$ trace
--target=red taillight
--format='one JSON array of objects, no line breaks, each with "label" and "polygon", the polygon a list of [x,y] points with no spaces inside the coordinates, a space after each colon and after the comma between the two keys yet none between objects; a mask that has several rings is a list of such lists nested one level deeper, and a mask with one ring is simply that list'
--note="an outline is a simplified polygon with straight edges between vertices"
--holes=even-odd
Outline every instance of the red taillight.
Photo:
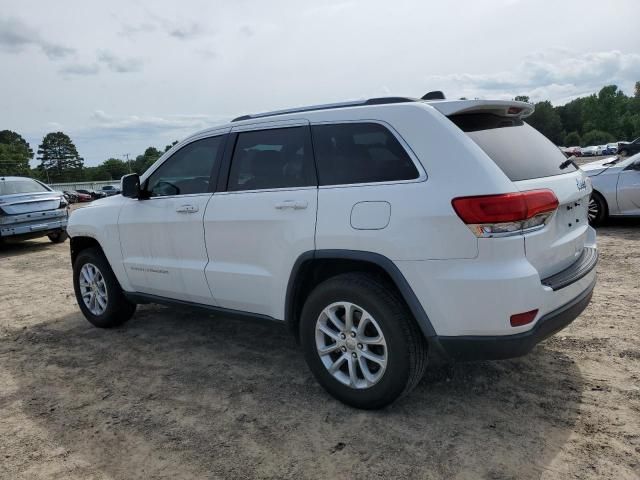
[{"label": "red taillight", "polygon": [[512,327],[517,327],[525,325],[531,323],[534,319],[538,313],[538,309],[526,312],[512,315],[510,318],[510,323]]},{"label": "red taillight", "polygon": [[485,224],[522,221],[527,220],[540,214],[554,211],[558,206],[558,199],[551,190],[543,189],[513,193],[456,198],[452,202],[453,208],[461,219],[468,224]]}]

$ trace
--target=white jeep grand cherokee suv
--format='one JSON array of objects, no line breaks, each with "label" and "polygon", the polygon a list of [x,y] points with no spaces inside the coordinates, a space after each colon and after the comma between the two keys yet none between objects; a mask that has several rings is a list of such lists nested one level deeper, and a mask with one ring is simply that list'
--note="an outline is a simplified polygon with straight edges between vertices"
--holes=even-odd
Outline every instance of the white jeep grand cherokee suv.
[{"label": "white jeep grand cherokee suv", "polygon": [[122,179],[122,195],[99,200],[72,213],[68,227],[77,301],[86,318],[97,327],[113,327],[130,319],[138,303],[165,303],[202,307],[226,315],[240,315],[285,322],[299,339],[311,371],[326,390],[345,403],[362,408],[379,408],[411,390],[422,377],[428,352],[454,359],[500,359],[526,354],[535,344],[569,324],[589,304],[596,277],[597,250],[594,231],[587,223],[587,209],[591,188],[589,181],[553,144],[521,119],[533,111],[530,104],[508,101],[427,101],[404,98],[385,98],[244,116],[224,125],[200,132],[177,144],[140,177],[131,174]]}]

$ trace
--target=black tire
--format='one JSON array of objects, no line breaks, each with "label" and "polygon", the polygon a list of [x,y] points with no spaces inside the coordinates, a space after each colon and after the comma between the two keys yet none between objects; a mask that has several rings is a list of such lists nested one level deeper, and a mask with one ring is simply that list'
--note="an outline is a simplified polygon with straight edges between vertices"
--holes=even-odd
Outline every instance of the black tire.
[{"label": "black tire", "polygon": [[606,219],[608,215],[608,207],[606,202],[602,195],[595,191],[593,191],[590,199],[589,208],[589,223],[593,226],[598,226],[602,224]]},{"label": "black tire", "polygon": [[[107,260],[101,250],[97,248],[90,248],[80,252],[75,261],[73,267],[73,281],[76,298],[79,306],[86,319],[95,326],[101,328],[109,328],[119,326],[131,318],[135,312],[136,308],[136,304],[129,302],[124,295],[122,290]],[[96,267],[104,280],[107,294],[106,309],[99,315],[92,313],[82,298],[80,283],[80,278],[82,267],[87,264],[90,264]]]},{"label": "black tire", "polygon": [[628,151],[626,150],[621,150],[618,152],[618,156],[623,157],[623,158],[628,156]]},{"label": "black tire", "polygon": [[57,232],[51,233],[47,235],[50,241],[54,243],[61,243],[65,242],[68,238],[68,235],[66,231],[62,230]]},{"label": "black tire", "polygon": [[[300,340],[308,366],[317,380],[326,391],[341,401],[353,407],[364,409],[375,409],[384,407],[402,396],[408,394],[418,383],[425,372],[427,356],[427,342],[407,307],[391,286],[373,276],[357,273],[339,275],[324,281],[314,289],[307,299],[302,311],[300,323]],[[349,302],[361,307],[375,319],[385,339],[387,360],[386,368],[377,382],[365,388],[356,388],[343,384],[330,373],[321,359],[316,346],[316,323],[325,307],[337,302]],[[355,351],[350,355],[359,355],[357,347],[351,346]],[[362,373],[362,369],[358,366],[358,372]],[[348,349],[344,355],[349,355]]]}]

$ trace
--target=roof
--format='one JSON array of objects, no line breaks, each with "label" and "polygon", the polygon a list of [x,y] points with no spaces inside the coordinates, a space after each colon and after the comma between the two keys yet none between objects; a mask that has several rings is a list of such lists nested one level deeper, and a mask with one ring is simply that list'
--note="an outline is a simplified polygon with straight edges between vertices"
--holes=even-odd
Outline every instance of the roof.
[{"label": "roof", "polygon": [[432,106],[447,116],[473,111],[479,111],[508,116],[526,117],[533,113],[534,109],[533,105],[525,102],[502,100],[472,100],[418,99],[407,97],[381,97],[364,100],[359,100],[299,107],[255,114],[244,115],[234,118],[232,122],[263,118],[281,115],[324,110],[377,105],[383,105],[414,102],[426,103]]}]

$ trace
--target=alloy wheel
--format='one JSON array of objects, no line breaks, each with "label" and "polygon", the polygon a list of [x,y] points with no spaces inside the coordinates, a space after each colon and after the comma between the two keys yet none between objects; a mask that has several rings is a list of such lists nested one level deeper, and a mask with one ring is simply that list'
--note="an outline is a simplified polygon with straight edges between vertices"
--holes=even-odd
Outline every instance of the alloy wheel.
[{"label": "alloy wheel", "polygon": [[591,197],[589,201],[588,208],[588,218],[589,222],[593,222],[598,218],[600,211],[600,207],[597,201],[592,197]]},{"label": "alloy wheel", "polygon": [[329,373],[342,384],[355,389],[363,389],[371,387],[380,381],[387,367],[388,351],[385,338],[379,325],[373,317],[364,308],[349,302],[336,302],[324,308],[316,322],[315,335],[317,352],[322,362]]},{"label": "alloy wheel", "polygon": [[108,303],[108,294],[106,284],[103,276],[99,269],[93,264],[89,263],[85,263],[82,267],[79,273],[79,283],[81,296],[85,305],[92,314],[96,316],[102,315],[106,311]]}]

